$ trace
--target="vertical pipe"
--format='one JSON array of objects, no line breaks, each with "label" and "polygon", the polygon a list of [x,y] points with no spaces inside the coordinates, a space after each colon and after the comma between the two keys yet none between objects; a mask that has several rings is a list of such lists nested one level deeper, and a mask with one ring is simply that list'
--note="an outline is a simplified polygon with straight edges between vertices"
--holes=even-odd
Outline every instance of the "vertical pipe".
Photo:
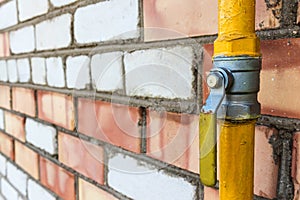
[{"label": "vertical pipe", "polygon": [[[219,156],[220,178],[220,200],[248,200],[253,199],[253,185],[254,163],[254,132],[256,119],[258,115],[245,115],[241,116],[235,113],[235,108],[231,106],[236,103],[235,99],[240,99],[239,94],[237,93],[227,98],[227,104],[231,117],[225,116],[225,122],[221,125],[220,140],[220,152]],[[226,57],[233,61],[239,56],[250,57],[259,60],[260,52],[260,44],[255,32],[255,0],[218,0],[219,9],[218,21],[219,34],[217,39],[214,44],[214,61],[219,60],[216,58],[222,58]],[[235,87],[241,84],[237,78],[232,86]],[[254,92],[252,97],[256,98],[256,93]],[[250,91],[240,91],[245,94]],[[245,67],[237,64],[239,68]],[[253,84],[258,85],[258,82],[253,82]],[[234,92],[234,89],[226,92]]]},{"label": "vertical pipe", "polygon": [[220,200],[248,200],[253,199],[253,192],[254,156],[254,134],[255,120],[251,120],[249,121],[238,121],[234,122],[230,121],[226,121],[221,127],[220,142],[220,154],[219,152],[220,160]]}]

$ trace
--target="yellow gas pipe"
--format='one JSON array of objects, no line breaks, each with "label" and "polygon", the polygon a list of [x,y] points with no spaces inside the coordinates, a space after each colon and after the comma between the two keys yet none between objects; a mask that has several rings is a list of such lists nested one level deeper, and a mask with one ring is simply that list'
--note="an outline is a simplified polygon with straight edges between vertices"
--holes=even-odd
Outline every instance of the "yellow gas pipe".
[{"label": "yellow gas pipe", "polygon": [[[219,165],[220,169],[219,191],[221,200],[248,200],[253,199],[253,185],[254,163],[254,135],[255,123],[260,111],[247,114],[241,114],[225,116],[224,123],[221,124],[220,133]],[[260,46],[259,40],[256,36],[255,31],[255,0],[219,0],[218,3],[219,8],[218,21],[219,32],[218,37],[214,44],[214,62],[217,62],[219,58],[224,58],[229,59],[231,64],[236,59],[243,57],[249,58],[260,62]],[[204,185],[211,186],[215,185],[215,161],[215,148],[210,148],[205,154],[201,156],[200,163],[200,179]],[[211,136],[211,132],[215,131],[215,127],[207,123],[207,119],[210,119],[211,113],[200,114],[200,154],[206,149],[204,144],[208,142],[210,146],[215,138]],[[258,90],[248,87],[252,96],[249,98],[255,98]],[[259,71],[253,79],[259,87]],[[227,106],[231,106],[231,102],[236,99],[227,101]],[[204,130],[208,127],[213,127],[211,131]],[[251,83],[249,76],[247,84]]]},{"label": "yellow gas pipe", "polygon": [[[253,199],[253,185],[254,163],[254,130],[256,120],[242,119],[232,119],[230,120],[226,120],[224,124],[221,125],[219,162],[220,170],[219,190],[221,200],[248,200]],[[214,44],[214,57],[221,55],[222,56],[260,56],[260,49],[259,40],[256,36],[255,31],[255,0],[219,0],[218,3],[219,8],[218,21],[219,34],[217,39]]]}]

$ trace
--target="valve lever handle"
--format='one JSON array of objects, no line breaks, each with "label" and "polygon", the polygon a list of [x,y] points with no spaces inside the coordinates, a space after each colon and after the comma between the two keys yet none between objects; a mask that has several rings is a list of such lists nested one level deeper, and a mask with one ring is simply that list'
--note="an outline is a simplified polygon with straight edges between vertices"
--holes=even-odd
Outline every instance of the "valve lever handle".
[{"label": "valve lever handle", "polygon": [[202,108],[200,114],[199,128],[200,130],[199,134],[200,144],[200,179],[202,183],[207,186],[215,186],[217,179],[216,174],[217,160],[216,145],[217,139],[216,141],[217,129],[217,115],[218,109],[224,98],[225,94],[225,79],[221,72],[212,70],[207,78],[207,83],[210,89],[210,93],[206,101],[206,103]]}]

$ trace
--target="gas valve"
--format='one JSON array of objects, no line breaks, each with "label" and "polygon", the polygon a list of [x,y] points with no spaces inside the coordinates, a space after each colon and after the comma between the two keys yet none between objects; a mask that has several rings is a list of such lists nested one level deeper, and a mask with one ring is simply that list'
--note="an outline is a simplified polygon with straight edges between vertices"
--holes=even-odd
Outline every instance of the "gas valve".
[{"label": "gas valve", "polygon": [[210,92],[205,104],[200,111],[200,120],[199,124],[200,130],[200,179],[202,183],[207,186],[214,186],[217,180],[216,176],[217,158],[217,151],[216,147],[217,139],[217,119],[234,121],[237,120],[245,120],[258,118],[260,111],[260,106],[257,100],[257,93],[259,89],[260,57],[250,57],[243,56],[239,57],[214,57],[214,66],[208,76],[206,81],[209,88]]}]

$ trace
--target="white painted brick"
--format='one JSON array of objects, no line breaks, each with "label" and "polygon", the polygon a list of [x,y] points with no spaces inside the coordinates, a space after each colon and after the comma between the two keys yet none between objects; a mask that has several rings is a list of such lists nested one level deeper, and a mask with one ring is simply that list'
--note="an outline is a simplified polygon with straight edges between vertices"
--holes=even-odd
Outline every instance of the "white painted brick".
[{"label": "white painted brick", "polygon": [[0,172],[2,176],[6,176],[6,167],[7,159],[3,156],[0,154]]},{"label": "white painted brick", "polygon": [[6,180],[2,178],[1,181],[1,187],[2,193],[6,200],[18,200],[18,194],[17,190],[10,185]]},{"label": "white painted brick", "polygon": [[58,7],[72,3],[78,0],[50,0],[53,5],[53,6]]},{"label": "white painted brick", "polygon": [[0,109],[0,129],[4,129],[4,113],[2,109]]},{"label": "white painted brick", "polygon": [[7,82],[8,80],[7,64],[5,60],[0,60],[0,72],[1,70],[0,77],[0,81]]},{"label": "white painted brick", "polygon": [[158,169],[154,166],[133,158],[119,153],[117,153],[110,158],[108,164],[108,185],[118,191],[122,193],[131,198],[136,199],[151,200],[156,199],[165,200],[170,199],[175,200],[194,199],[195,194],[197,187],[188,182],[183,178],[169,175]]},{"label": "white painted brick", "polygon": [[47,12],[49,6],[47,0],[18,0],[19,19],[22,21],[26,20],[45,13]]},{"label": "white painted brick", "polygon": [[21,194],[26,195],[27,181],[28,176],[23,172],[21,170],[17,169],[17,167],[9,162],[7,162],[7,177],[8,179]]},{"label": "white painted brick", "polygon": [[51,154],[56,154],[57,152],[57,143],[56,136],[57,134],[55,128],[51,126],[45,125],[41,123],[35,121],[29,118],[26,119],[25,128],[26,136],[26,140],[36,146],[46,151]]},{"label": "white painted brick", "polygon": [[193,98],[193,91],[192,84],[194,79],[193,74],[193,59],[194,57],[192,48],[177,46],[178,47],[145,50],[137,51],[125,54],[124,60],[126,81],[126,91],[127,95],[136,96],[158,97],[169,98],[185,98],[183,99]]},{"label": "white painted brick", "polygon": [[83,43],[98,42],[103,41],[120,39],[137,38],[139,35],[138,25],[139,21],[138,12],[138,0],[112,0],[101,2],[81,8],[77,9],[75,13],[74,22],[74,30],[75,38],[78,43]]},{"label": "white painted brick", "polygon": [[35,48],[34,28],[34,27],[33,26],[29,26],[10,32],[9,36],[10,38],[10,47],[12,52],[18,54],[16,53],[32,52]]},{"label": "white painted brick", "polygon": [[32,79],[33,83],[38,84],[45,85],[46,83],[46,63],[45,58],[37,57],[33,58],[31,58],[32,77]]},{"label": "white painted brick", "polygon": [[0,7],[0,29],[3,29],[11,26],[17,24],[18,20],[17,19],[17,15],[16,0],[12,0],[4,4]]},{"label": "white painted brick", "polygon": [[67,87],[70,88],[82,89],[86,88],[87,84],[89,84],[90,83],[89,66],[90,59],[86,56],[79,56],[75,57],[68,57],[66,61],[66,71]]},{"label": "white painted brick", "polygon": [[49,86],[60,87],[64,87],[65,85],[64,70],[62,60],[60,57],[52,57],[46,59],[47,80]]},{"label": "white painted brick", "polygon": [[45,189],[35,182],[31,180],[29,180],[28,183],[28,200],[55,200],[56,198],[52,195]]},{"label": "white painted brick", "polygon": [[18,59],[17,61],[18,73],[19,81],[22,82],[29,82],[30,78],[30,67],[29,60],[26,58],[22,58],[24,59]]},{"label": "white painted brick", "polygon": [[95,84],[97,90],[102,91],[113,91],[119,89],[123,89],[122,63],[122,57],[123,53],[121,52],[109,52],[111,53],[97,54],[92,57],[91,64],[91,70],[92,80],[93,84]]},{"label": "white painted brick", "polygon": [[69,14],[65,14],[54,18],[40,23],[36,25],[36,46],[37,50],[53,49],[65,47],[69,46],[69,45],[71,41],[71,15]]},{"label": "white painted brick", "polygon": [[17,65],[16,60],[8,60],[7,62],[7,66],[8,74],[9,82],[10,82],[14,83],[18,81],[18,76]]}]

